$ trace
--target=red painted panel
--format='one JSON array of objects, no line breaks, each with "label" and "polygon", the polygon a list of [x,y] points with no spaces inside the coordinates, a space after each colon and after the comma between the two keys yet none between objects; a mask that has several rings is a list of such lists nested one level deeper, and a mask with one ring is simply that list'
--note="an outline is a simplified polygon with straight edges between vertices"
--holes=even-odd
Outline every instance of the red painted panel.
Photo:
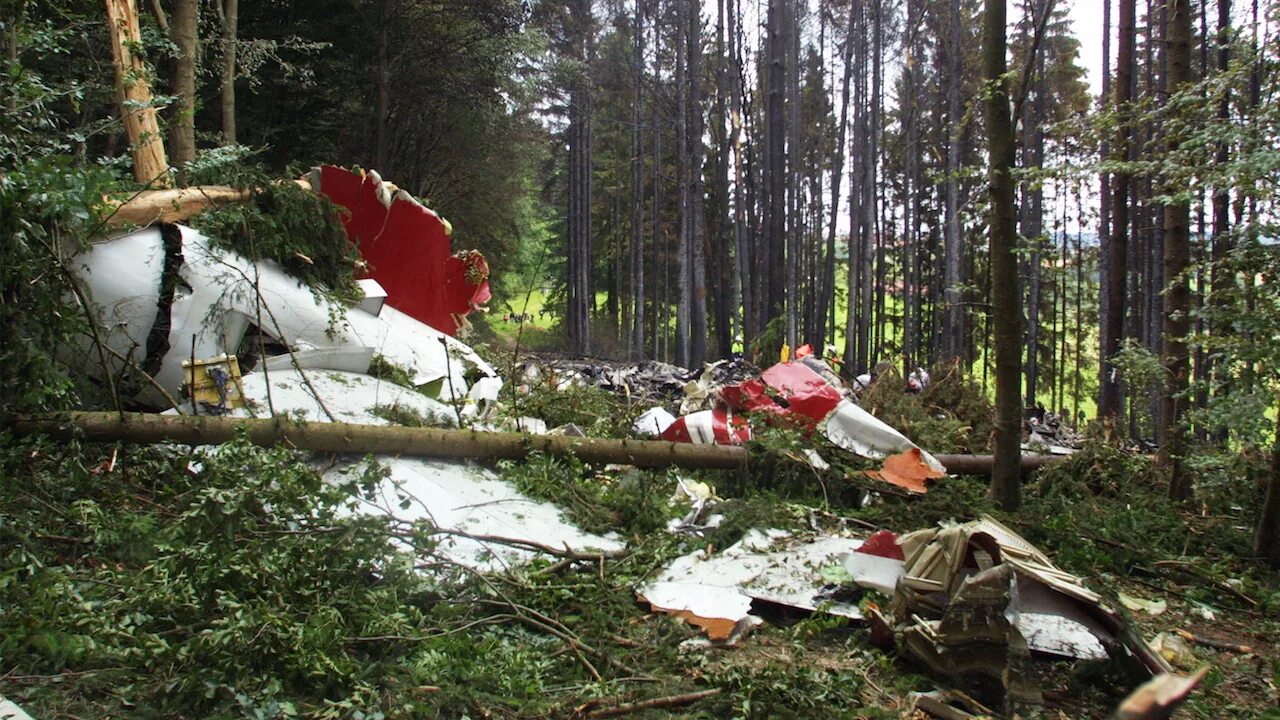
[{"label": "red painted panel", "polygon": [[441,217],[405,194],[392,194],[385,185],[382,189],[373,176],[327,165],[321,168],[319,190],[350,213],[342,220],[349,238],[356,244],[369,267],[367,276],[376,280],[387,291],[387,302],[393,307],[443,332],[454,335],[464,323],[464,317],[490,298],[487,263],[480,253],[473,250],[451,255],[451,241]]}]

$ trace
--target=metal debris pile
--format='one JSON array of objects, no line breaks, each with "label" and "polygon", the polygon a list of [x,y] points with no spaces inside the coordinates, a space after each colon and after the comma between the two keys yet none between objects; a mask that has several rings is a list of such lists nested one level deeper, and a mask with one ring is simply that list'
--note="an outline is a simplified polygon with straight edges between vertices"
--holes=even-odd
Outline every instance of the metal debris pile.
[{"label": "metal debris pile", "polygon": [[1044,703],[1040,678],[1053,669],[1052,661],[1106,663],[1128,676],[1176,686],[1184,695],[1191,689],[1156,648],[1142,641],[1123,616],[1074,576],[1059,569],[1042,552],[991,516],[965,523],[948,523],[902,535],[882,530],[866,536],[840,532],[801,537],[781,530],[752,530],[735,544],[716,554],[700,551],[678,558],[637,589],[637,597],[655,611],[684,619],[706,637],[685,642],[687,649],[704,645],[727,647],[746,642],[748,633],[782,611],[820,612],[845,617],[865,627],[873,642],[888,649],[899,648],[920,668],[954,688],[912,699],[917,708],[939,717],[975,717],[989,706]]}]

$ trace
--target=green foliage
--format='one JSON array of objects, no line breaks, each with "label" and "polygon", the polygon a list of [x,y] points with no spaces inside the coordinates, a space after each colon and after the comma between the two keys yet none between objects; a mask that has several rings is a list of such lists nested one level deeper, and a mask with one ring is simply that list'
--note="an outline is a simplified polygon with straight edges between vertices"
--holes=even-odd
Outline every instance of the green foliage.
[{"label": "green foliage", "polygon": [[637,404],[623,401],[619,396],[597,387],[574,384],[568,384],[558,387],[553,379],[531,385],[527,393],[516,395],[509,405],[514,415],[542,418],[552,428],[571,423],[581,427],[589,436],[619,438],[628,437],[634,420],[645,408]]},{"label": "green foliage", "polygon": [[113,176],[103,168],[82,168],[67,155],[40,155],[25,160],[0,175],[0,268],[0,364],[5,378],[0,394],[0,415],[67,407],[73,402],[73,383],[62,366],[49,362],[57,347],[89,330],[85,312],[97,312],[81,306],[73,295],[69,267],[71,254],[87,247],[89,237],[98,229],[103,195],[115,188]]},{"label": "green foliage", "polygon": [[1198,558],[1207,564],[1249,553],[1250,533],[1241,530],[1241,518],[1233,517],[1230,505],[1218,505],[1219,494],[1203,496],[1204,503],[1213,502],[1216,512],[1210,518],[1189,518],[1185,510],[1167,497],[1167,489],[1149,459],[1099,444],[1091,444],[1083,451],[1062,462],[1041,470],[1027,496],[1020,529],[1067,570],[1088,576],[1104,572],[1127,575],[1159,558]]},{"label": "green foliage", "polygon": [[414,389],[413,377],[409,369],[396,364],[381,354],[375,354],[369,365],[367,373],[369,375],[410,389]]},{"label": "green foliage", "polygon": [[894,368],[879,376],[859,399],[859,404],[876,416],[905,434],[922,447],[936,453],[983,452],[989,445],[992,429],[992,410],[990,402],[972,378],[962,375],[955,365],[933,368],[931,384],[920,394],[905,393],[905,381]]},{"label": "green foliage", "polygon": [[655,531],[665,526],[667,516],[673,512],[665,503],[675,485],[674,479],[659,473],[634,469],[617,474],[588,473],[584,465],[574,457],[562,458],[534,453],[521,462],[506,460],[499,462],[500,475],[523,493],[536,498],[552,502],[564,509],[566,518],[588,532],[605,533],[616,531],[631,536]]},{"label": "green foliage", "polygon": [[348,305],[364,298],[354,278],[354,268],[359,259],[358,249],[348,239],[341,224],[340,209],[324,196],[289,182],[273,182],[260,170],[238,180],[237,186],[255,188],[252,202],[232,204],[194,217],[191,224],[211,238],[215,245],[238,252],[252,259],[274,261],[303,283]]}]

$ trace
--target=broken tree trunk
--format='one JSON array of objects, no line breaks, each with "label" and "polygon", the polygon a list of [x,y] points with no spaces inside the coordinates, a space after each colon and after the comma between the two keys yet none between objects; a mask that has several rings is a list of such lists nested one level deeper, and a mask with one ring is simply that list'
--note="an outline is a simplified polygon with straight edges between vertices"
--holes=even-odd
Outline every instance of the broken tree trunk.
[{"label": "broken tree trunk", "polygon": [[107,20],[121,114],[131,146],[135,180],[141,184],[167,188],[170,184],[166,155],[157,120],[146,68],[137,50],[142,46],[135,0],[106,0]]},{"label": "broken tree trunk", "polygon": [[[606,439],[410,427],[298,422],[268,419],[245,419],[205,416],[175,416],[141,413],[72,412],[16,419],[9,427],[15,435],[43,434],[61,440],[77,438],[94,441],[140,443],[222,444],[233,439],[242,428],[252,443],[261,446],[288,445],[297,449],[327,452],[388,454],[412,456],[470,458],[524,458],[531,450],[556,455],[573,454],[585,462],[630,464],[642,467],[675,467],[725,469],[745,467],[749,453],[741,446],[691,444],[660,441]],[[991,455],[937,455],[937,459],[953,474],[990,475],[993,460]],[[1022,472],[1031,472],[1063,457],[1038,455],[1022,457]]]},{"label": "broken tree trunk", "polygon": [[[253,189],[224,186],[193,186],[188,188],[142,191],[122,200],[109,198],[107,202],[110,212],[105,222],[108,227],[115,227],[128,224],[147,225],[157,222],[168,223],[182,222],[208,209],[213,209],[229,204],[249,201],[253,196]],[[291,181],[308,190],[313,187],[306,178]],[[388,184],[394,193],[394,185]]]},{"label": "broken tree trunk", "polygon": [[747,455],[742,447],[634,440],[622,440],[426,428],[290,421],[279,419],[248,419],[202,416],[175,416],[141,413],[72,412],[33,418],[20,418],[9,426],[15,435],[44,434],[53,438],[148,444],[166,442],[200,445],[222,444],[231,441],[243,430],[252,444],[267,447],[284,444],[302,450],[341,453],[359,453],[454,458],[522,458],[535,451],[553,455],[575,455],[587,463],[623,463],[641,467],[734,468],[745,466]]}]

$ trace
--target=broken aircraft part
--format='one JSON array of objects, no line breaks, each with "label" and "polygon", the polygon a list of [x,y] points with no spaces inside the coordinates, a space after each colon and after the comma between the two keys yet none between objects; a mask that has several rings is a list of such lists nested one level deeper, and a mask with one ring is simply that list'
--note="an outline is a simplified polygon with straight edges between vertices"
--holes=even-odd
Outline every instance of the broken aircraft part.
[{"label": "broken aircraft part", "polygon": [[374,171],[356,172],[328,165],[312,170],[311,186],[350,212],[342,220],[348,236],[358,247],[372,277],[386,290],[388,303],[411,317],[452,336],[465,326],[465,316],[487,303],[491,296],[488,281],[489,269],[484,257],[476,251],[451,252],[451,228],[439,215],[419,202],[408,193],[385,181]]},{"label": "broken aircraft part", "polygon": [[[253,262],[234,252],[214,248],[202,234],[183,226],[152,227],[94,242],[73,264],[89,297],[100,310],[104,341],[116,358],[110,372],[121,373],[124,358],[143,366],[173,397],[181,397],[185,379],[182,362],[228,354],[241,356],[241,371],[251,374],[265,354],[268,369],[281,364],[365,373],[376,354],[408,370],[415,385],[440,384],[440,397],[464,400],[475,377],[500,383],[494,370],[465,345],[387,305],[376,316],[359,307],[344,308],[321,299],[270,261]],[[91,339],[85,338],[82,345],[64,354],[67,361],[93,377],[103,372],[86,349]],[[149,385],[140,384],[127,394],[136,401],[155,407],[168,406],[167,400]]]},{"label": "broken aircraft part", "polygon": [[737,543],[714,555],[701,550],[676,559],[664,570],[638,590],[638,596],[655,610],[680,616],[704,630],[712,641],[727,642],[751,622],[753,601],[774,604],[812,612],[819,609],[837,616],[862,618],[856,605],[842,602],[830,602],[821,597],[825,585],[818,568],[834,563],[863,544],[860,539],[837,536],[822,536],[807,540],[794,537],[781,530],[751,530]]}]

